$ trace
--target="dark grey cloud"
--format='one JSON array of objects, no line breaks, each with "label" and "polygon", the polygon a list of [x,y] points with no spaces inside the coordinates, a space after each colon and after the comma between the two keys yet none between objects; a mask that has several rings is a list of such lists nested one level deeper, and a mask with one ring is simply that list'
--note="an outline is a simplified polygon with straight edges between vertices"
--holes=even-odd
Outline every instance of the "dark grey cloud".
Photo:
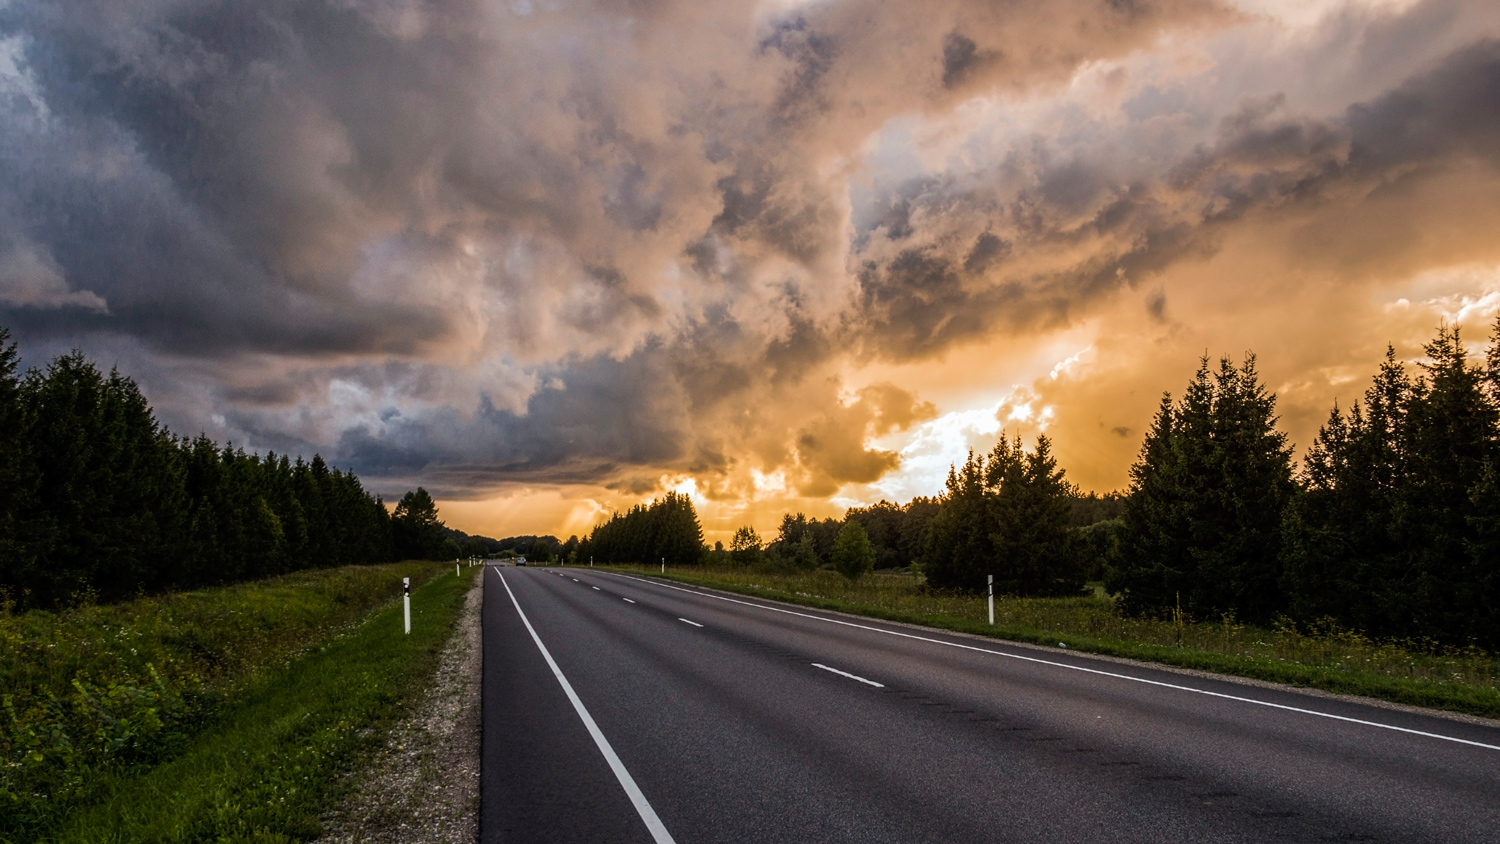
[{"label": "dark grey cloud", "polygon": [[[328,451],[373,478],[421,478],[453,495],[516,481],[578,481],[638,490],[665,471],[720,475],[748,466],[786,469],[809,495],[880,476],[894,459],[865,440],[924,417],[920,398],[900,392],[843,393],[842,364],[932,357],[990,336],[1064,325],[1119,291],[1214,250],[1222,231],[1280,208],[1315,206],[1463,158],[1493,167],[1499,138],[1495,41],[1478,41],[1354,107],[1300,114],[1273,92],[1239,98],[1228,115],[1201,106],[1184,80],[1140,91],[1122,105],[1124,135],[1100,114],[966,153],[973,166],[900,171],[881,178],[868,207],[851,208],[846,177],[871,139],[906,119],[948,116],[974,95],[1018,98],[1056,90],[1083,67],[1149,49],[1162,33],[1224,25],[1235,17],[1207,0],[886,3],[846,0],[767,17],[740,3],[587,4],[537,14],[482,0],[278,2],[16,0],[0,9],[0,37],[20,74],[0,88],[0,319],[29,344],[127,345],[174,403],[167,416],[254,446]],[[1438,31],[1429,2],[1379,29],[1368,56],[1382,55],[1400,31]],[[1208,136],[1153,145],[1150,134],[1171,123],[1217,126]]]}]

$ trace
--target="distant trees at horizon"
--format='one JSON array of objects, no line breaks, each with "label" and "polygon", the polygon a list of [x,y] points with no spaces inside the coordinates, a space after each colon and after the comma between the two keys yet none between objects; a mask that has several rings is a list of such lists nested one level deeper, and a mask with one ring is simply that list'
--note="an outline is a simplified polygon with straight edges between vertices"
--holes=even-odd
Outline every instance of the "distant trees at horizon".
[{"label": "distant trees at horizon", "polygon": [[705,556],[702,528],[691,500],[688,496],[670,491],[647,505],[637,505],[624,512],[614,514],[605,522],[596,526],[587,537],[579,541],[575,556],[578,561],[653,563],[662,560],[671,565],[698,564]]},{"label": "distant trees at horizon", "polygon": [[1204,359],[1179,400],[1164,394],[1124,493],[1082,493],[1068,482],[1045,435],[1030,449],[1003,434],[992,450],[953,466],[941,495],[849,509],[841,520],[785,513],[774,537],[765,541],[748,525],[737,532],[730,548],[707,548],[691,498],[673,493],[613,515],[583,537],[476,537],[444,526],[425,488],[406,493],[392,512],[350,472],[332,468],[317,454],[309,462],[175,435],[159,424],[135,382],[114,370],[106,376],[77,351],[21,375],[15,346],[0,327],[0,600],[22,608],[50,607],[250,579],[306,568],[411,558],[437,559],[515,552],[539,561],[657,562],[686,566],[712,560],[786,570],[830,568],[856,578],[867,571],[914,565],[936,589],[979,590],[989,574],[1003,595],[1079,595],[1084,582],[1102,580],[1124,612],[1340,626],[1370,635],[1500,648],[1500,325],[1497,336],[1480,363],[1470,362],[1456,328],[1441,327],[1414,375],[1389,351],[1367,392],[1350,409],[1334,408],[1297,470],[1251,353],[1240,363]]}]

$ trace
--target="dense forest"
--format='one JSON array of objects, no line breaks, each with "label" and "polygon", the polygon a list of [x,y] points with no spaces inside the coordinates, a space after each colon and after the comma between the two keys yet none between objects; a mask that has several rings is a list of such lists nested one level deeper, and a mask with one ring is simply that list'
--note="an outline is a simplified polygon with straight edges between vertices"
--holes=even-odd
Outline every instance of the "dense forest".
[{"label": "dense forest", "polygon": [[65,606],[83,600],[113,601],[168,590],[229,583],[308,568],[371,563],[407,558],[434,559],[458,557],[458,548],[445,538],[435,504],[424,489],[406,494],[391,515],[379,498],[367,493],[354,473],[333,468],[316,454],[310,461],[274,454],[252,454],[208,439],[180,437],[161,426],[134,381],[116,371],[104,374],[78,351],[54,359],[46,367],[19,373],[17,349],[5,329],[0,329],[0,599],[20,608]]}]

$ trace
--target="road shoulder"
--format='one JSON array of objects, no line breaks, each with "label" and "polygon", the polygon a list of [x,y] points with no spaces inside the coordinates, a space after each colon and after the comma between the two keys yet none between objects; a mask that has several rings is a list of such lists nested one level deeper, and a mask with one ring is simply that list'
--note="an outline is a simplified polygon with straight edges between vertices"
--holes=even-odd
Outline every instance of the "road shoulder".
[{"label": "road shoulder", "polygon": [[483,595],[483,578],[476,578],[447,644],[443,648],[431,688],[413,712],[392,729],[383,748],[375,754],[365,769],[354,774],[353,795],[324,821],[323,844],[352,844],[356,842],[401,842],[405,844],[472,842],[478,838],[481,668],[480,611]]}]

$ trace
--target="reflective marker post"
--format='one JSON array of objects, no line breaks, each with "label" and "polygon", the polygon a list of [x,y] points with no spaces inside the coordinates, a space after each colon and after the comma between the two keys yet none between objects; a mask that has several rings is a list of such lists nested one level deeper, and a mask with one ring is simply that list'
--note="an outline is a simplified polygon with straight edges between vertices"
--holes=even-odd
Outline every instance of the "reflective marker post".
[{"label": "reflective marker post", "polygon": [[406,634],[410,634],[411,624],[409,577],[403,577],[404,624]]},{"label": "reflective marker post", "polygon": [[989,625],[994,626],[994,602],[993,579],[993,574],[987,576],[988,580],[988,603]]}]

